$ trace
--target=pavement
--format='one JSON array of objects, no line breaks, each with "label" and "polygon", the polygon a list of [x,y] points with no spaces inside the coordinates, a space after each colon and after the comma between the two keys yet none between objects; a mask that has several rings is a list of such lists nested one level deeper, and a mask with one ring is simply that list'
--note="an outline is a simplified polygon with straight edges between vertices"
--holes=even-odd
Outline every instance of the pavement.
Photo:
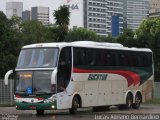
[{"label": "pavement", "polygon": [[160,120],[160,104],[154,105],[148,104],[144,104],[142,105],[141,105],[140,109],[136,110],[135,109],[125,110],[120,110],[113,106],[109,111],[94,112],[93,113],[91,108],[85,108],[79,109],[76,115],[70,115],[68,110],[49,110],[44,112],[46,113],[42,116],[37,116],[35,110],[26,110],[24,111],[18,110],[17,111],[15,107],[0,107],[0,120],[40,120],[76,120],[74,119],[81,120],[121,120],[119,119],[128,120],[139,120],[143,119],[144,120],[144,117],[148,118],[145,120]]}]

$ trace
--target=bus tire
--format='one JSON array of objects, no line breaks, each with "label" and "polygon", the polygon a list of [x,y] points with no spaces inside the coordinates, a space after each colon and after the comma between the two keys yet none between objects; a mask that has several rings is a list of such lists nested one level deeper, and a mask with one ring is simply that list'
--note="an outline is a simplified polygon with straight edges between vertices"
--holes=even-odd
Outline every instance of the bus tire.
[{"label": "bus tire", "polygon": [[44,110],[36,110],[37,115],[44,115]]},{"label": "bus tire", "polygon": [[133,97],[131,93],[128,93],[126,98],[126,102],[125,107],[126,109],[130,109],[132,106],[133,101]]},{"label": "bus tire", "polygon": [[74,96],[72,102],[72,108],[69,109],[70,114],[75,114],[76,113],[79,106],[79,101],[77,96]]},{"label": "bus tire", "polygon": [[136,103],[132,104],[132,108],[135,109],[139,109],[140,108],[140,104],[142,100],[142,97],[140,93],[137,93],[135,97],[135,102]]}]

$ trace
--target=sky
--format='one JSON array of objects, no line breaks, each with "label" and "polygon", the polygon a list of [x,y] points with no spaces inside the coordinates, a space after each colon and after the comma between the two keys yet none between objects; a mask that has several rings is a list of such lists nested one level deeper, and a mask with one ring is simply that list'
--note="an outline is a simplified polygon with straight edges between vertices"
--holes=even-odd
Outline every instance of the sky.
[{"label": "sky", "polygon": [[50,11],[50,22],[54,23],[52,22],[54,22],[54,18],[52,16],[54,10],[58,9],[59,5],[60,7],[61,1],[62,0],[0,0],[0,11],[4,11],[2,12],[6,13],[6,2],[14,2],[12,1],[17,2],[23,2],[23,11],[27,10],[31,10],[31,6],[32,7],[38,6],[49,7]]}]

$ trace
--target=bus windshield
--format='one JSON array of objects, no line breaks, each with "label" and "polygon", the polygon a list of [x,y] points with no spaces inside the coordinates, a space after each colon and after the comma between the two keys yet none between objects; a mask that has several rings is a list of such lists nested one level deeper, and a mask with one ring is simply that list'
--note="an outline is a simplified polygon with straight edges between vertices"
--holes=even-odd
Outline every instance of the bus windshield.
[{"label": "bus windshield", "polygon": [[58,54],[58,48],[32,48],[30,49],[22,49],[20,53],[20,55],[18,61],[17,68],[47,68],[56,67],[57,60]]},{"label": "bus windshield", "polygon": [[15,93],[20,94],[48,94],[55,93],[55,84],[51,84],[51,77],[52,71],[47,70],[45,71],[20,71],[16,72],[15,87]]}]

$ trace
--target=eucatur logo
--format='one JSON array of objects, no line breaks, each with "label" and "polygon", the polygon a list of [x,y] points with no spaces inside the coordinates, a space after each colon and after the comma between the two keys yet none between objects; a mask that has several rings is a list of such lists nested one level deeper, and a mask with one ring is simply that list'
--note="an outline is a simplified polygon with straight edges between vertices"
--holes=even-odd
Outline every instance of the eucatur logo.
[{"label": "eucatur logo", "polygon": [[109,75],[106,74],[89,74],[88,79],[89,80],[107,80],[107,76]]}]

